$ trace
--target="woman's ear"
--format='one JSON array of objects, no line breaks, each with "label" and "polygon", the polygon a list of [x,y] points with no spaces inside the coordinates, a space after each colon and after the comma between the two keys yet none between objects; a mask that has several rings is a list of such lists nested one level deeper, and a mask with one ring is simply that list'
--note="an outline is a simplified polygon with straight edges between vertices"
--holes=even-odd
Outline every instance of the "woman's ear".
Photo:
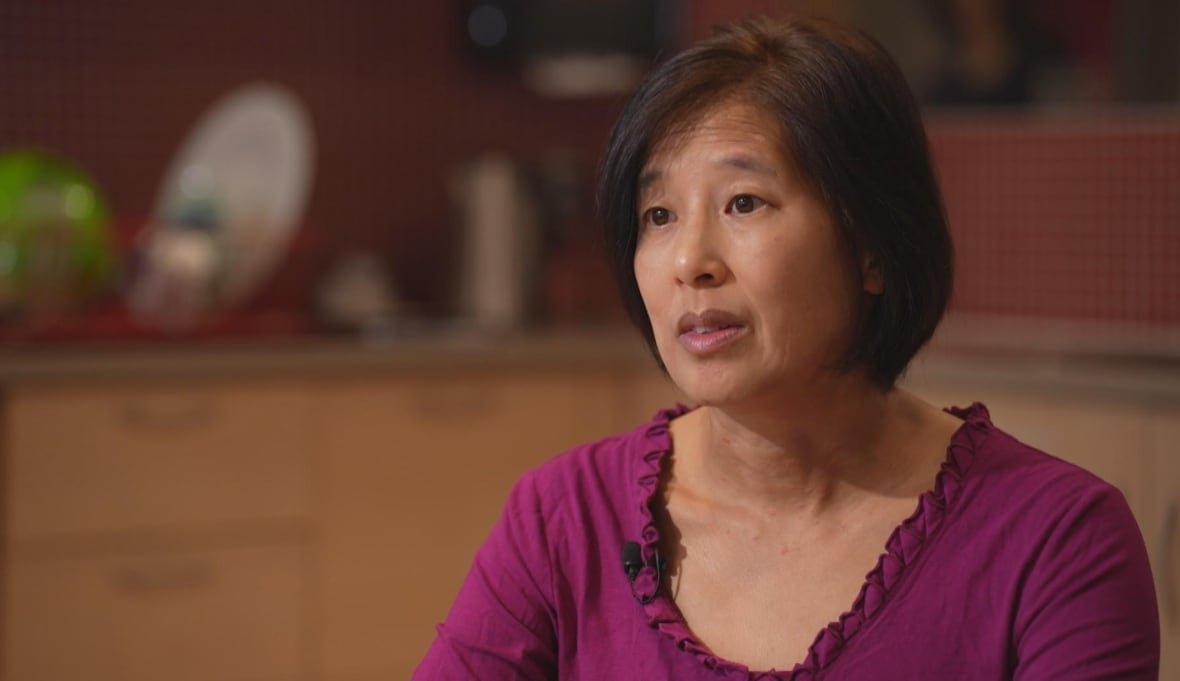
[{"label": "woman's ear", "polygon": [[878,295],[882,294],[884,285],[882,272],[876,257],[870,253],[864,253],[861,258],[861,276],[865,292],[874,295]]}]

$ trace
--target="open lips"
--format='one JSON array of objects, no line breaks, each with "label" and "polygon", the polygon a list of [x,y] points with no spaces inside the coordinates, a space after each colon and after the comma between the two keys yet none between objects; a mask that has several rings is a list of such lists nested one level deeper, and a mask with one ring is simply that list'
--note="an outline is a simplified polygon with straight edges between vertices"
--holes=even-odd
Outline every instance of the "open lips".
[{"label": "open lips", "polygon": [[748,328],[743,319],[729,312],[711,309],[700,313],[687,313],[680,318],[677,329],[681,345],[690,352],[696,354],[709,354],[736,340],[745,334]]}]

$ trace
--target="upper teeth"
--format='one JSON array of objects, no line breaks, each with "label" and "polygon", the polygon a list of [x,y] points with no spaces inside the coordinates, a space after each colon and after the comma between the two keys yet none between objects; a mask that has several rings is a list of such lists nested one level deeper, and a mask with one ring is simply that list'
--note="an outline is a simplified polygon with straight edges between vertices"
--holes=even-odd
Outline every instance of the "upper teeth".
[{"label": "upper teeth", "polygon": [[696,333],[708,333],[720,330],[721,326],[695,326],[692,330]]}]

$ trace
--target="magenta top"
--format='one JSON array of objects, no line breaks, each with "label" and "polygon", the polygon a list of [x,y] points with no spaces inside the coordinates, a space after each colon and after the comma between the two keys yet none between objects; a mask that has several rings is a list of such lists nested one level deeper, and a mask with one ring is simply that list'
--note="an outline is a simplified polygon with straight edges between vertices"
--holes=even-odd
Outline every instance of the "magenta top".
[{"label": "magenta top", "polygon": [[660,536],[652,514],[662,463],[672,446],[667,423],[686,409],[667,410],[634,431],[575,448],[525,475],[516,485],[495,528],[479,552],[445,622],[413,677],[415,681],[619,680],[862,679],[1050,680],[1157,679],[1159,651],[1159,623],[1149,563],[1139,529],[1120,491],[1082,469],[1023,444],[992,425],[986,408],[948,409],[963,420],[931,489],[920,497],[915,512],[895,529],[849,610],[818,633],[805,659],[786,671],[756,671],[715,656],[694,635],[657,582],[652,564],[642,567],[632,585],[622,567],[623,542],[636,541],[650,564]]}]

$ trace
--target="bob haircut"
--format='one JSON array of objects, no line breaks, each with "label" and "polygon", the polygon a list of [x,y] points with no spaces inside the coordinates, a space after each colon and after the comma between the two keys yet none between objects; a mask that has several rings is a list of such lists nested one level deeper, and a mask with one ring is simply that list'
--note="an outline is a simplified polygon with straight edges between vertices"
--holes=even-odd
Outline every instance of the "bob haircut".
[{"label": "bob haircut", "polygon": [[858,305],[851,338],[837,371],[849,371],[863,366],[880,390],[889,390],[917,351],[930,339],[948,304],[953,283],[953,249],[918,107],[898,67],[879,44],[861,32],[821,20],[796,19],[781,23],[759,18],[718,27],[714,36],[672,57],[654,69],[625,106],[613,128],[601,166],[597,198],[608,254],[626,310],[659,361],[651,324],[638,287],[633,264],[638,235],[637,180],[652,150],[668,137],[689,128],[713,107],[736,100],[758,107],[780,122],[780,140],[831,215],[849,259],[858,264],[861,254],[870,254],[884,284],[881,295],[865,294]]}]

